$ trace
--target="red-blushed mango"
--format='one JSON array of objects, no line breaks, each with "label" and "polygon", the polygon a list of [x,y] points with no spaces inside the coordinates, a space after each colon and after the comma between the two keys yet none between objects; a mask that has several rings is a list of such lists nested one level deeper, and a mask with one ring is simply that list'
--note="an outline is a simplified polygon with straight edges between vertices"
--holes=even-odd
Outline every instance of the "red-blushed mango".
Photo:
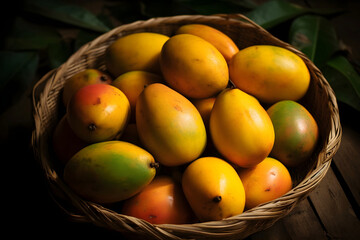
[{"label": "red-blushed mango", "polygon": [[161,34],[157,33],[145,32],[140,33],[134,33],[121,37],[111,44],[107,49],[105,53],[105,64],[108,70],[113,76],[115,78],[124,73],[129,71],[140,70],[161,74],[159,62],[159,58],[161,50],[164,44],[169,38],[168,36]]},{"label": "red-blushed mango", "polygon": [[52,139],[52,143],[55,154],[61,163],[63,165],[64,165],[68,162],[70,158],[83,148],[89,144],[77,137],[69,125],[65,114],[58,123],[56,127],[55,128]]},{"label": "red-blushed mango", "polygon": [[121,141],[114,140],[97,143],[92,144],[82,149],[71,158],[66,165],[64,171],[64,180],[75,193],[87,200],[99,203],[113,203],[121,201],[131,197],[138,193],[152,181],[155,176],[157,164],[151,154],[145,150],[133,144]]},{"label": "red-blushed mango", "polygon": [[128,100],[124,93],[116,87],[106,84],[92,84],[84,87],[77,91],[72,97],[67,107],[67,119],[71,128],[79,138],[89,143],[93,143],[102,141],[111,140],[120,135],[128,122],[130,115],[130,105]]},{"label": "red-blushed mango", "polygon": [[200,221],[206,221],[219,220],[240,214],[243,212],[245,204],[245,192],[242,182],[235,169],[227,162],[221,158],[213,157],[202,157],[189,164],[184,172],[182,179],[182,186],[185,196],[194,212]]},{"label": "red-blushed mango", "polygon": [[77,73],[65,81],[63,90],[62,95],[63,104],[66,106],[70,100],[71,96],[78,90],[86,85],[103,83],[104,84],[109,84],[112,82],[112,78],[107,74],[97,69],[86,69],[82,71]]},{"label": "red-blushed mango", "polygon": [[179,34],[170,38],[163,46],[160,57],[160,64],[164,79],[170,87],[186,97],[191,98],[206,98],[214,96],[226,87],[229,81],[229,75],[227,62],[222,55],[212,44],[197,36],[190,34]]},{"label": "red-blushed mango", "polygon": [[201,24],[188,24],[181,26],[176,32],[176,34],[192,34],[202,38],[210,43],[215,46],[224,57],[228,63],[231,59],[239,50],[237,46],[231,38],[221,31],[213,27],[207,25]]},{"label": "red-blushed mango", "polygon": [[194,214],[187,201],[182,190],[181,185],[174,181],[171,177],[163,175],[155,177],[153,181],[142,190],[135,196],[124,201],[121,213],[127,215],[143,219],[153,224],[180,224],[193,223],[195,219]]},{"label": "red-blushed mango", "polygon": [[250,167],[255,165],[262,161],[270,152],[273,146],[275,137],[274,130],[271,120],[266,111],[256,98],[244,92],[237,88],[227,88],[218,95],[215,101],[210,117],[210,131],[213,142],[217,150],[228,160],[241,167]]},{"label": "red-blushed mango", "polygon": [[270,155],[279,160],[288,167],[295,167],[300,165],[310,158],[317,144],[319,136],[319,132],[317,123],[309,111],[300,104],[294,101],[285,100],[276,103],[269,107],[267,111],[272,121],[275,132],[275,143]]},{"label": "red-blushed mango", "polygon": [[310,73],[304,61],[294,53],[284,48],[270,45],[254,45],[241,50],[235,54],[229,64],[230,79],[238,88],[254,96],[263,103],[272,104],[278,101],[285,100],[292,100],[296,101],[302,98],[306,93],[309,87],[310,81]]},{"label": "red-blushed mango", "polygon": [[123,74],[116,78],[112,83],[112,85],[118,88],[125,94],[129,101],[131,109],[131,121],[135,121],[135,108],[137,99],[140,94],[146,86],[156,82],[163,82],[163,78],[159,75],[153,73],[137,70],[139,71],[130,71]]},{"label": "red-blushed mango", "polygon": [[139,96],[136,106],[136,123],[139,137],[145,148],[154,156],[157,161],[166,166],[176,166],[191,162],[200,156],[205,149],[207,136],[205,127],[200,114],[196,108],[189,100],[179,93],[167,86],[161,83],[155,83],[146,87]]},{"label": "red-blushed mango", "polygon": [[292,189],[292,181],[291,176],[287,168],[279,161],[273,158],[267,157],[261,162],[255,166],[250,168],[240,168],[237,170],[244,187],[245,191],[246,201],[246,209],[250,209],[259,205],[260,204],[273,200],[283,195]]}]

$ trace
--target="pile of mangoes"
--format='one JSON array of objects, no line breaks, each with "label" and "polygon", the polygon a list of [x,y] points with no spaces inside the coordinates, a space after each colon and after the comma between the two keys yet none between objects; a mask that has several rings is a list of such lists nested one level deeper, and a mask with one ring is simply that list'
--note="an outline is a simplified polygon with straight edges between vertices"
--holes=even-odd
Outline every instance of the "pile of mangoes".
[{"label": "pile of mangoes", "polygon": [[245,210],[282,196],[292,189],[292,180],[288,168],[295,168],[305,164],[312,154],[318,141],[318,126],[312,115],[299,102],[309,89],[310,76],[307,66],[299,56],[282,47],[267,45],[256,45],[240,49],[230,37],[213,27],[199,24],[188,24],[180,27],[172,36],[147,32],[135,33],[120,37],[108,47],[104,55],[106,72],[95,69],[86,69],[66,80],[62,93],[62,101],[67,111],[59,122],[53,134],[53,147],[58,160],[63,164],[63,180],[77,194],[86,200],[107,205],[120,204],[120,213],[137,217],[153,223],[188,223],[218,220],[240,214]]}]

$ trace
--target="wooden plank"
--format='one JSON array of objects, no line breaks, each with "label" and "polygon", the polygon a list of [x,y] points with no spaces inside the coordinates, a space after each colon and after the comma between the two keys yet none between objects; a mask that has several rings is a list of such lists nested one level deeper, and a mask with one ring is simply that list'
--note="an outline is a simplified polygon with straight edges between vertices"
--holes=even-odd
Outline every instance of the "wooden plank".
[{"label": "wooden plank", "polygon": [[352,201],[355,212],[358,216],[360,215],[359,211],[360,201],[360,179],[359,175],[360,171],[360,132],[352,129],[347,125],[343,125],[343,135],[341,144],[338,151],[333,158],[336,169],[341,176],[340,177],[341,181],[343,179],[345,184],[344,188],[350,192],[348,197]]},{"label": "wooden plank", "polygon": [[331,167],[322,181],[309,196],[312,203],[329,238],[332,239],[360,239],[360,222],[355,213],[340,185]]},{"label": "wooden plank", "polygon": [[294,240],[311,239],[315,239],[319,240],[326,239],[326,234],[320,223],[309,202],[308,199],[304,199],[286,216],[277,222],[271,227],[263,231],[253,234],[249,239],[253,240],[272,239],[283,240],[281,239],[287,240],[291,239]]}]

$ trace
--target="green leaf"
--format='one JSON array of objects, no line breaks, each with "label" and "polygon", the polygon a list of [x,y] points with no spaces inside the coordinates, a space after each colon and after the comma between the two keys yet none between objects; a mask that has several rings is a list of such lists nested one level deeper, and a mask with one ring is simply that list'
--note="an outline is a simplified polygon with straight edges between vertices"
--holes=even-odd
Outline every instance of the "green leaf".
[{"label": "green leaf", "polygon": [[289,20],[298,16],[305,13],[309,12],[309,9],[281,0],[272,0],[264,3],[252,11],[251,11],[245,15],[264,28],[269,29],[279,24]]},{"label": "green leaf", "polygon": [[72,25],[74,26],[83,28],[99,32],[106,32],[110,30],[106,25],[102,22],[92,13],[86,9],[76,5],[69,4],[56,0],[26,0],[24,6],[24,10],[28,12],[43,16],[44,17]]},{"label": "green leaf", "polygon": [[297,48],[303,52],[319,67],[325,64],[330,57],[339,49],[339,44],[335,29],[329,21],[323,17],[319,16],[311,15],[304,15],[294,20],[290,28],[289,35],[289,41],[293,46]]},{"label": "green leaf", "polygon": [[90,32],[85,30],[80,30],[75,40],[75,44],[74,45],[75,51],[77,50],[85,44],[93,40],[97,37],[101,35],[99,34],[94,32]]},{"label": "green leaf", "polygon": [[360,111],[360,77],[359,75],[352,65],[344,56],[339,55],[331,58],[327,63],[328,64],[321,69],[325,77],[333,89],[338,100],[345,103],[350,106],[359,111]]},{"label": "green leaf", "polygon": [[4,51],[0,51],[0,67],[1,65],[0,74],[0,110],[1,112],[17,101],[27,88],[32,84],[38,66],[39,60],[39,55],[35,52],[22,52]]},{"label": "green leaf", "polygon": [[244,0],[240,1],[230,0],[210,1],[206,0],[178,0],[175,2],[177,2],[196,12],[198,14],[208,15],[212,14],[231,13],[241,13],[249,10],[257,6],[257,4],[250,0]]},{"label": "green leaf", "polygon": [[251,11],[246,14],[245,15],[264,28],[269,29],[274,27],[282,23],[286,22],[299,16],[308,13],[312,13],[322,15],[331,15],[340,13],[345,10],[341,8],[307,8],[287,1],[281,0],[271,0],[267,1],[258,7]]},{"label": "green leaf", "polygon": [[47,55],[49,62],[49,66],[51,69],[56,68],[58,67],[68,59],[72,53],[70,45],[66,42],[64,41],[60,41],[49,45],[47,51]]},{"label": "green leaf", "polygon": [[38,50],[47,48],[50,43],[58,42],[61,38],[60,34],[53,28],[45,26],[32,23],[21,18],[16,18],[13,26],[10,33],[5,40],[5,49],[10,50]]},{"label": "green leaf", "polygon": [[142,12],[141,6],[141,2],[135,1],[128,1],[123,0],[119,1],[115,1],[117,2],[114,4],[106,5],[106,7],[110,12],[112,16],[121,22],[121,24],[133,22],[137,20],[141,20],[145,19],[141,12]]},{"label": "green leaf", "polygon": [[195,14],[198,12],[196,11],[185,4],[179,3],[176,1],[161,0],[159,1],[140,1],[140,12],[143,17],[148,18],[179,15],[190,14]]}]

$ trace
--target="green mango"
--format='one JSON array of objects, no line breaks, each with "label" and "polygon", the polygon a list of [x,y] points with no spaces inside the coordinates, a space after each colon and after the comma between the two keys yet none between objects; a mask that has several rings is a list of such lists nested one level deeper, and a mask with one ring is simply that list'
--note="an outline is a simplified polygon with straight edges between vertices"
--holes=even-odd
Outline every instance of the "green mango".
[{"label": "green mango", "polygon": [[133,144],[127,142],[114,140],[91,144],[78,152],[72,157],[66,165],[64,171],[64,180],[72,190],[85,199],[99,203],[114,203],[131,197],[139,192],[152,181],[155,176],[157,164],[151,154],[145,150]]}]

